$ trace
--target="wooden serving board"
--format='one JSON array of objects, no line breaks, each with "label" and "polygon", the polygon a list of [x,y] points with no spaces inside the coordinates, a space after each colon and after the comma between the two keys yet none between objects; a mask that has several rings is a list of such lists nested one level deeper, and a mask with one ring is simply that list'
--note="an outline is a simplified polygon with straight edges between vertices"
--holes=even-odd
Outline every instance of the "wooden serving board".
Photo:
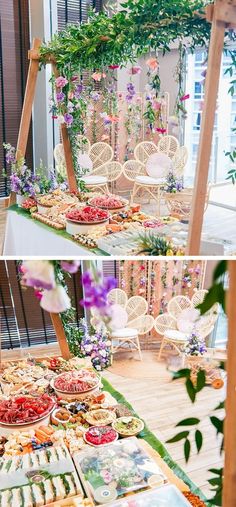
[{"label": "wooden serving board", "polygon": [[93,507],[94,505],[94,503],[90,501],[92,500],[82,498],[82,496],[79,496],[79,495],[75,497],[71,497],[60,501],[55,502],[45,505],[45,507]]},{"label": "wooden serving board", "polygon": [[64,225],[60,224],[59,223],[48,218],[47,217],[36,212],[35,212],[31,214],[32,218],[33,218],[53,228],[57,230],[65,230],[66,228]]}]

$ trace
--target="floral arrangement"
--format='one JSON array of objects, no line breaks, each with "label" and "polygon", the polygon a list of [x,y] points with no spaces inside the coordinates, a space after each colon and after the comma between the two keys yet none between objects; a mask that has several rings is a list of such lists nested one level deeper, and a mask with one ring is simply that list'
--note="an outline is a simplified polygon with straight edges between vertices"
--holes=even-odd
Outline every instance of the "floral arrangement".
[{"label": "floral arrangement", "polygon": [[167,176],[166,179],[166,183],[164,187],[165,192],[170,193],[175,193],[180,192],[184,189],[183,180],[176,177],[173,173],[174,172],[170,172]]},{"label": "floral arrangement", "polygon": [[19,195],[33,197],[35,196],[35,194],[40,192],[39,179],[26,165],[24,157],[17,157],[16,149],[9,144],[3,144],[6,151],[6,157],[5,155],[6,163],[11,166],[10,187],[11,191],[16,193]]},{"label": "floral arrangement", "polygon": [[193,330],[193,331],[189,337],[184,349],[185,354],[189,356],[200,356],[204,355],[207,351],[207,349],[204,340],[202,339],[197,331]]},{"label": "floral arrangement", "polygon": [[90,356],[92,364],[97,371],[101,371],[111,365],[111,341],[109,340],[107,332],[103,329],[97,331],[93,331],[89,332],[87,323],[85,319],[81,319],[79,327],[83,336],[81,342],[81,352],[86,356]]},{"label": "floral arrangement", "polygon": [[[38,194],[44,194],[59,187],[62,190],[67,190],[67,184],[60,176],[56,177],[54,171],[50,171],[49,175],[47,176],[48,171],[41,161],[38,169],[36,169],[35,173],[28,168],[24,157],[17,157],[16,148],[15,148],[9,144],[3,144],[6,151],[6,163],[11,166],[10,187],[11,191],[23,196],[34,198]],[[30,209],[30,200],[28,200],[29,206],[24,209]]]}]

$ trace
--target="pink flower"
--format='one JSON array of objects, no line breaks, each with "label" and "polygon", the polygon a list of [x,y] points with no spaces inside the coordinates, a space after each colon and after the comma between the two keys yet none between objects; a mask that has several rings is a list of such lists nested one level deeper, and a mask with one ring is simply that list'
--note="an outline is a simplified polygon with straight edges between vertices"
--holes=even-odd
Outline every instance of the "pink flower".
[{"label": "pink flower", "polygon": [[109,65],[109,69],[116,70],[114,69],[119,69],[120,66],[118,65]]},{"label": "pink flower", "polygon": [[142,69],[140,66],[134,66],[127,72],[131,75],[136,75],[141,73]]},{"label": "pink flower", "polygon": [[185,95],[181,97],[180,98],[181,103],[182,102],[188,100],[190,98],[190,94],[187,94]]},{"label": "pink flower", "polygon": [[92,78],[95,80],[93,81],[100,82],[102,78],[106,78],[106,74],[104,73],[99,72],[95,72],[92,74]]},{"label": "pink flower", "polygon": [[56,87],[61,88],[62,88],[68,84],[68,80],[62,76],[60,76],[56,79],[55,84],[56,82]]},{"label": "pink flower", "polygon": [[101,472],[101,476],[102,476],[105,483],[108,484],[112,481],[113,478],[111,473],[107,470],[102,470]]},{"label": "pink flower", "polygon": [[152,106],[155,111],[160,111],[161,109],[161,103],[157,101],[153,101],[153,102]]},{"label": "pink flower", "polygon": [[153,57],[154,58],[149,58],[146,62],[147,66],[153,71],[157,70],[159,65],[159,64],[157,60],[157,58]]},{"label": "pink flower", "polygon": [[79,260],[76,260],[72,261],[61,261],[61,265],[62,269],[66,271],[71,274],[73,274],[77,272],[79,268],[80,264],[80,262]]},{"label": "pink flower", "polygon": [[168,131],[164,128],[156,128],[156,130],[155,128],[156,132],[163,134],[164,134]]},{"label": "pink flower", "polygon": [[38,291],[37,292],[36,289],[34,293],[36,297],[40,302],[41,300],[43,295],[42,292]]}]

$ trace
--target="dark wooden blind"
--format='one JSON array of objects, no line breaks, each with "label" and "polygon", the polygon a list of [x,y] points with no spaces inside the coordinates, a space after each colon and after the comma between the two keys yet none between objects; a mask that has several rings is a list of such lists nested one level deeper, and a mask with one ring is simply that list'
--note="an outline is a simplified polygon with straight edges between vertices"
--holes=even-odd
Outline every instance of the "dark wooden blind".
[{"label": "dark wooden blind", "polygon": [[109,260],[107,261],[103,261],[103,273],[104,277],[108,277],[111,276],[117,278],[117,264],[119,264],[115,261]]},{"label": "dark wooden blind", "polygon": [[65,27],[67,23],[77,23],[77,22],[81,23],[87,20],[89,10],[92,8],[97,9],[95,10],[100,11],[102,6],[102,0],[58,0],[58,29],[61,30]]},{"label": "dark wooden blind", "polygon": [[[25,347],[50,343],[56,341],[54,330],[51,322],[50,315],[42,310],[33,292],[33,289],[27,288],[23,288],[19,282],[17,274],[18,273],[15,261],[0,261],[0,293],[1,335],[2,349],[16,348],[20,346]],[[67,282],[69,294],[72,300],[72,303],[76,310],[76,317],[75,326],[77,326],[80,318],[84,316],[84,311],[80,304],[82,298],[81,275],[80,271],[70,278],[67,278]]]},{"label": "dark wooden blind", "polygon": [[[28,66],[28,57],[27,53],[30,46],[29,31],[29,9],[28,0],[0,0],[0,169],[3,169],[5,163],[4,158],[3,142],[8,142],[16,146],[23,102]],[[0,196],[8,195],[7,180],[2,176],[2,171],[0,171]],[[32,168],[32,135],[30,132],[27,154],[27,163]]]}]

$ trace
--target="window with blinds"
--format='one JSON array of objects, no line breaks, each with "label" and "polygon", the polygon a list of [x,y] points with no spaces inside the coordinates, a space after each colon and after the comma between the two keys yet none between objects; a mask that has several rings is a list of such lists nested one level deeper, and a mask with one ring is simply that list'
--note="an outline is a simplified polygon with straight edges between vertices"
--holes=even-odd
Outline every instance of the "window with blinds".
[{"label": "window with blinds", "polygon": [[[0,0],[0,198],[8,194],[7,179],[2,176],[2,169],[5,165],[3,143],[8,142],[16,147],[19,128],[23,101],[28,68],[28,50],[30,46],[29,27],[29,9],[28,0]],[[32,168],[32,135],[30,133],[27,154],[27,164]]]},{"label": "window with blinds", "polygon": [[107,260],[108,261],[103,261],[103,276],[106,277],[113,276],[111,277],[117,278],[118,275],[117,270],[118,265],[117,261]]},{"label": "window with blinds", "polygon": [[[19,281],[17,273],[17,266],[15,261],[0,261],[0,315],[1,343],[2,349],[12,349],[20,347],[29,347],[37,345],[47,344],[56,341],[54,330],[51,322],[50,315],[42,310],[37,299],[33,293],[33,289],[22,287]],[[81,275],[80,271],[72,276],[67,278],[67,283],[69,294],[76,311],[76,317],[75,326],[77,326],[79,319],[84,316],[84,312],[79,302],[82,298]]]},{"label": "window with blinds", "polygon": [[61,30],[65,27],[67,23],[77,23],[77,22],[81,23],[87,20],[89,10],[93,8],[100,12],[102,5],[102,0],[58,0],[57,4],[58,6],[58,29]]}]

